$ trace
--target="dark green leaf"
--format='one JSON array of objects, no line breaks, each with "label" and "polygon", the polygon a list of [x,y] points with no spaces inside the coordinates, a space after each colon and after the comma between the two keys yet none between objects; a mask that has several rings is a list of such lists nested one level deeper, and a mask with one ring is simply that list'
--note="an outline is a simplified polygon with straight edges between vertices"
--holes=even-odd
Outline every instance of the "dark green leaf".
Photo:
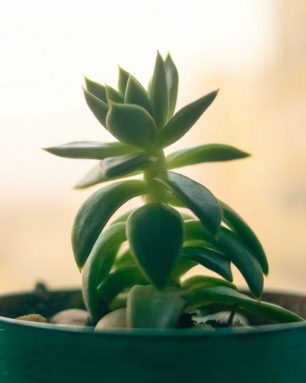
[{"label": "dark green leaf", "polygon": [[167,288],[161,291],[157,290],[152,286],[140,286],[136,285],[129,292],[127,303],[127,326],[133,328],[172,328],[176,326],[184,310],[186,299],[184,291],[177,288]]},{"label": "dark green leaf", "polygon": [[184,221],[185,234],[184,241],[189,241],[200,240],[212,245],[213,246],[215,242],[214,238],[211,234],[203,225],[201,221],[193,219],[188,219]]},{"label": "dark green leaf", "polygon": [[119,93],[120,93],[122,97],[124,97],[126,89],[127,84],[129,77],[130,74],[125,70],[120,67],[119,68],[119,76],[118,85]]},{"label": "dark green leaf", "polygon": [[130,214],[134,211],[136,210],[134,209],[132,209],[128,211],[121,215],[113,221],[113,223],[124,222],[126,222]]},{"label": "dark green leaf", "polygon": [[139,106],[144,108],[146,110],[151,114],[152,114],[152,108],[150,100],[146,91],[144,87],[132,76],[130,76],[128,81],[126,90],[125,95],[124,102],[130,104],[135,104]]},{"label": "dark green leaf", "polygon": [[120,94],[118,91],[111,87],[107,85],[105,87],[107,99],[108,103],[113,102],[121,103],[125,100],[124,99]]},{"label": "dark green leaf", "polygon": [[85,89],[84,90],[84,94],[86,102],[88,106],[91,110],[100,123],[105,127],[106,127],[106,117],[108,110],[108,105],[104,102],[102,101],[94,95],[89,92]]},{"label": "dark green leaf", "polygon": [[169,103],[169,107],[168,118],[171,118],[174,112],[176,104],[177,99],[178,87],[179,77],[177,69],[170,55],[171,54],[168,54],[165,61],[165,65],[166,79],[168,91]]},{"label": "dark green leaf", "polygon": [[154,121],[150,114],[142,108],[136,105],[128,104],[119,104],[113,103],[107,115],[107,127],[114,136],[120,140],[130,145],[138,146],[146,149],[150,147],[156,135],[156,126]]},{"label": "dark green leaf", "polygon": [[122,267],[115,271],[111,273],[99,284],[98,289],[98,294],[100,298],[107,307],[117,295],[125,289],[137,284],[138,285],[145,285],[149,283],[136,265],[127,265],[129,266]]},{"label": "dark green leaf", "polygon": [[115,156],[119,156],[132,153],[139,151],[139,149],[132,146],[128,145],[118,142],[104,143],[89,141],[82,141],[78,142],[73,142],[58,146],[54,147],[47,148],[43,148],[50,153],[61,157],[83,159],[102,159]]},{"label": "dark green leaf", "polygon": [[157,288],[162,289],[168,281],[181,249],[183,238],[183,222],[179,213],[169,206],[161,203],[156,202],[145,205],[131,214],[127,222],[127,235],[129,242],[131,251],[140,267],[148,278]]},{"label": "dark green leaf", "polygon": [[197,275],[199,276],[194,276],[189,278],[185,280],[181,283],[181,287],[185,289],[191,290],[210,287],[223,286],[237,290],[237,287],[233,284],[223,279],[207,276]]},{"label": "dark green leaf", "polygon": [[129,249],[128,249],[116,258],[115,267],[117,271],[120,268],[124,268],[128,266],[135,266],[135,260],[131,253]]},{"label": "dark green leaf", "polygon": [[211,162],[226,161],[244,158],[249,156],[249,154],[233,147],[228,145],[218,144],[209,144],[207,145],[203,145],[187,149],[180,150],[171,154],[166,157],[167,167],[169,169],[182,167],[201,163],[206,162]]},{"label": "dark green leaf", "polygon": [[239,238],[236,234],[226,228],[221,227],[218,234],[215,238],[211,236],[209,232],[205,228],[200,221],[192,220],[184,221],[185,233],[185,240],[190,240],[199,239],[211,244],[216,249],[222,252],[230,261],[234,263],[244,277],[248,285],[254,296],[259,297],[261,296],[263,287],[263,274],[262,269],[256,258],[252,254],[247,247]]},{"label": "dark green leaf", "polygon": [[130,154],[122,156],[108,158],[101,161],[101,165],[103,172],[107,178],[112,178],[126,175],[135,171],[144,169],[156,160],[156,158],[152,156],[147,155],[143,153],[139,153],[137,154]]},{"label": "dark green leaf", "polygon": [[267,276],[269,269],[267,258],[263,248],[260,242],[255,234],[245,221],[231,208],[223,202],[219,201],[222,209],[223,215],[223,220],[238,236],[243,242],[245,242],[260,264],[264,272]]},{"label": "dark green leaf", "polygon": [[242,241],[233,232],[226,228],[222,227],[219,232],[216,242],[218,246],[224,253],[235,265],[239,270],[245,279],[251,291],[255,297],[260,298],[262,293],[263,287],[263,272],[261,267],[257,260]]},{"label": "dark green leaf", "polygon": [[90,197],[89,197],[81,207],[76,217],[73,228],[72,235],[72,242],[74,254],[77,265],[81,268],[84,264],[98,237],[105,225],[113,214],[119,207],[132,198],[147,192],[147,186],[143,181],[131,180],[129,181],[124,181],[111,184],[96,192]]},{"label": "dark green leaf", "polygon": [[93,247],[82,271],[82,292],[85,305],[88,311],[95,321],[100,319],[100,317],[106,312],[106,307],[100,299],[97,289],[98,285],[106,278],[114,262],[120,244],[126,240],[125,227],[125,223],[116,223],[118,224],[111,225],[104,231],[100,234]]},{"label": "dark green leaf", "polygon": [[166,76],[165,67],[163,59],[158,51],[156,59],[154,72],[152,80],[150,87],[150,97],[152,105],[154,117],[157,125],[159,129],[162,129],[167,120],[169,107],[168,92]]},{"label": "dark green leaf", "polygon": [[85,85],[88,92],[92,94],[105,103],[107,103],[107,99],[105,87],[104,85],[98,83],[91,80],[86,77],[85,78]]},{"label": "dark green leaf", "polygon": [[230,264],[230,261],[221,253],[217,251],[208,248],[193,246],[187,246],[182,248],[182,257],[195,262],[202,265],[207,268],[219,274],[229,281],[233,280]]},{"label": "dark green leaf", "polygon": [[177,112],[170,120],[165,127],[160,133],[157,140],[160,147],[164,147],[169,146],[180,138],[187,133],[213,101],[217,95],[217,91],[214,91],[192,103],[184,107]]},{"label": "dark green leaf", "polygon": [[189,178],[177,173],[172,172],[168,172],[166,176],[157,178],[157,180],[164,184],[168,188],[193,212],[211,232],[215,234],[217,232],[221,222],[221,210],[218,202],[211,192],[205,187]]},{"label": "dark green leaf", "polygon": [[108,181],[110,180],[105,176],[100,163],[98,163],[75,185],[75,189],[82,189],[101,183]]},{"label": "dark green leaf", "polygon": [[244,294],[238,292],[231,288],[219,286],[217,287],[201,288],[193,291],[187,304],[187,310],[191,312],[200,307],[207,305],[218,303],[233,305],[238,305],[243,310],[255,316],[265,318],[273,322],[294,322],[303,321],[304,319],[294,313],[279,306],[267,302],[255,300]]}]

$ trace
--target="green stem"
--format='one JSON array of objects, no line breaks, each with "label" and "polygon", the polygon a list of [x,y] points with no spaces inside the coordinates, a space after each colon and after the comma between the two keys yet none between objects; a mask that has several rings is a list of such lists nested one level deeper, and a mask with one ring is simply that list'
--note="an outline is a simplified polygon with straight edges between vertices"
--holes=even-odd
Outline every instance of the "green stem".
[{"label": "green stem", "polygon": [[167,172],[165,157],[163,150],[160,150],[153,155],[159,159],[155,162],[144,171],[144,180],[150,188],[151,192],[145,196],[145,200],[147,203],[154,202],[158,202],[163,201],[163,195],[164,193],[160,186],[154,179],[157,175],[164,174]]}]

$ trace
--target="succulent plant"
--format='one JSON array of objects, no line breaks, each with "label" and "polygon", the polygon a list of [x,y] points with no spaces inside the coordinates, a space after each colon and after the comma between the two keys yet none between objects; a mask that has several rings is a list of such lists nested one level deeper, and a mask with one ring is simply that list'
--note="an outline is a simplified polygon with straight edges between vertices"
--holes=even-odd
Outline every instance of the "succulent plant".
[{"label": "succulent plant", "polygon": [[[78,183],[77,188],[85,188],[96,184],[113,181],[97,191],[85,201],[77,214],[72,231],[72,245],[76,263],[82,273],[82,291],[86,307],[95,322],[113,310],[125,308],[127,327],[154,328],[178,327],[185,316],[194,314],[201,308],[216,305],[262,317],[272,322],[286,322],[302,320],[299,316],[289,311],[261,300],[264,278],[268,273],[268,262],[261,244],[248,224],[230,207],[216,198],[205,186],[171,169],[207,162],[234,160],[247,157],[247,153],[229,145],[217,144],[202,145],[177,151],[165,156],[164,149],[178,140],[188,132],[215,99],[218,91],[211,92],[174,113],[176,104],[179,78],[175,64],[169,54],[164,59],[158,52],[153,75],[147,90],[128,72],[119,67],[118,90],[85,78],[84,94],[87,104],[97,119],[118,141],[108,143],[92,142],[76,142],[45,149],[51,153],[61,157],[99,160],[98,164]],[[113,213],[129,200],[138,196],[145,197],[142,206],[112,220]],[[248,285],[251,294],[240,293],[233,283],[231,263],[238,268]],[[197,264],[216,273],[221,277],[198,275],[186,279],[185,274]],[[143,174],[142,179],[118,179],[131,177]],[[182,207],[190,210],[188,214],[178,211]]]}]

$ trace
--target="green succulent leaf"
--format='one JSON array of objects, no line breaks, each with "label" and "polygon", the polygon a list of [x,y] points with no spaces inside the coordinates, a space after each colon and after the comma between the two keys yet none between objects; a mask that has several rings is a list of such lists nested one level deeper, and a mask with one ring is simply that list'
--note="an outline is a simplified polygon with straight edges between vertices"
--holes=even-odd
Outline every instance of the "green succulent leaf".
[{"label": "green succulent leaf", "polygon": [[150,285],[148,286],[142,286],[136,285],[129,292],[127,303],[127,326],[133,328],[175,328],[180,318],[183,313],[186,302],[186,294],[183,290],[176,288],[168,287],[161,291]]},{"label": "green succulent leaf", "polygon": [[90,169],[88,173],[75,185],[75,189],[83,189],[101,183],[109,181],[109,179],[104,175],[100,162],[99,163],[94,166],[94,167]]},{"label": "green succulent leaf", "polygon": [[125,100],[124,99],[117,90],[116,90],[110,86],[106,85],[105,87],[107,99],[107,101],[110,105],[111,102],[121,103]]},{"label": "green succulent leaf", "polygon": [[128,266],[134,266],[136,265],[135,260],[129,249],[127,249],[127,250],[117,257],[115,264],[115,269],[118,270],[122,268],[126,268]]},{"label": "green succulent leaf", "polygon": [[95,192],[92,196],[87,199],[78,212],[74,224],[72,232],[72,243],[75,259],[78,266],[82,268],[96,241],[99,235],[110,218],[119,207],[131,199],[147,192],[147,187],[144,182],[136,180],[132,180],[128,181],[123,181],[111,184]]},{"label": "green succulent leaf", "polygon": [[116,296],[120,293],[125,289],[130,287],[134,285],[147,285],[149,282],[140,271],[136,265],[128,265],[117,270],[109,274],[99,285],[97,289],[98,291],[98,295],[105,305],[108,306]]},{"label": "green succulent leaf", "polygon": [[109,130],[116,138],[130,145],[132,145],[147,149],[151,147],[156,135],[156,126],[154,121],[150,114],[140,106],[129,104],[121,104],[113,103],[107,115],[106,125]]},{"label": "green succulent leaf", "polygon": [[73,142],[53,147],[43,148],[48,152],[57,156],[69,158],[80,159],[99,159],[101,160],[109,157],[118,156],[139,152],[139,148],[135,148],[135,147],[118,142],[105,143],[90,141],[80,141],[78,142]]},{"label": "green succulent leaf", "polygon": [[85,85],[88,92],[95,96],[99,99],[105,103],[107,103],[107,98],[106,93],[105,86],[96,82],[93,81],[86,77],[85,78]]},{"label": "green succulent leaf", "polygon": [[106,127],[106,117],[108,110],[108,104],[102,101],[94,95],[85,89],[83,89],[86,102],[88,106],[91,110],[100,123],[105,127]]},{"label": "green succulent leaf", "polygon": [[269,272],[269,268],[267,258],[263,248],[260,242],[255,234],[249,226],[233,209],[223,202],[219,201],[222,209],[223,215],[223,220],[238,236],[249,248],[254,255],[261,266],[263,271],[266,276]]},{"label": "green succulent leaf", "polygon": [[148,165],[152,164],[156,159],[155,157],[142,153],[138,153],[136,154],[130,154],[122,156],[108,158],[101,161],[101,166],[106,177],[110,179],[111,178],[123,176],[129,174],[133,172],[138,171],[145,169]]},{"label": "green succulent leaf", "polygon": [[246,295],[227,287],[218,286],[214,287],[202,288],[193,290],[187,304],[187,311],[192,312],[198,308],[208,305],[217,303],[233,305],[237,305],[243,310],[255,316],[261,317],[271,321],[272,322],[282,322],[286,323],[303,321],[304,319],[294,313],[279,306],[263,301],[258,301]]},{"label": "green succulent leaf", "polygon": [[127,85],[124,100],[125,103],[130,104],[135,104],[143,108],[149,112],[152,116],[152,108],[150,100],[146,90],[145,89],[134,77],[130,75]]},{"label": "green succulent leaf", "polygon": [[181,283],[181,287],[185,289],[190,290],[205,288],[210,287],[222,286],[237,290],[236,286],[230,282],[223,279],[207,276],[198,275],[189,278],[185,280]]},{"label": "green succulent leaf", "polygon": [[213,237],[201,223],[200,221],[194,220],[184,221],[185,233],[185,240],[202,240],[210,244],[215,249],[223,253],[239,270],[245,279],[250,289],[254,296],[259,298],[261,296],[263,288],[263,272],[261,267],[257,260],[244,243],[239,238],[235,233],[225,227],[221,227],[216,237]]},{"label": "green succulent leaf", "polygon": [[82,271],[82,293],[85,305],[88,311],[94,320],[95,321],[99,320],[103,314],[105,314],[107,307],[101,300],[97,290],[98,286],[107,276],[112,266],[121,243],[126,240],[125,227],[125,223],[116,223],[118,224],[111,225],[104,231],[100,234],[93,247]]},{"label": "green succulent leaf", "polygon": [[135,171],[120,175],[121,176],[111,177],[107,177],[104,172],[102,166],[101,168],[101,163],[94,165],[94,167],[75,185],[75,189],[83,189],[102,183],[111,181],[125,177],[124,178],[132,177],[142,172],[140,171],[142,170],[135,170]]},{"label": "green succulent leaf", "polygon": [[114,219],[112,223],[125,222],[126,222],[131,213],[135,211],[137,209],[133,208],[135,209],[132,209],[124,213],[115,219]]},{"label": "green succulent leaf", "polygon": [[170,145],[185,135],[196,122],[213,101],[217,95],[218,91],[214,91],[201,98],[194,102],[186,106],[181,109],[172,117],[164,128],[160,133],[157,139],[158,145],[162,147],[166,147]]},{"label": "green succulent leaf", "polygon": [[185,205],[187,207],[193,212],[212,233],[216,234],[220,226],[221,220],[221,210],[218,201],[210,191],[202,185],[183,175],[169,171],[166,176],[161,176],[156,179],[166,186],[165,187],[170,189]]},{"label": "green succulent leaf", "polygon": [[124,97],[127,85],[128,80],[130,75],[127,71],[120,67],[119,66],[119,71],[118,88],[119,92],[122,97]]},{"label": "green succulent leaf", "polygon": [[169,206],[162,203],[155,202],[146,205],[138,209],[129,216],[127,223],[127,235],[129,242],[131,251],[137,263],[150,281],[159,289],[164,288],[175,265],[181,249],[183,238],[183,222],[179,213]]},{"label": "green succulent leaf", "polygon": [[219,274],[223,277],[229,281],[233,281],[233,278],[230,265],[230,261],[221,253],[215,250],[207,248],[196,246],[184,246],[182,250],[182,257],[186,259],[190,260],[202,265],[207,268]]},{"label": "green succulent leaf", "polygon": [[239,270],[245,279],[251,291],[255,297],[260,298],[262,294],[263,288],[263,272],[261,267],[257,260],[242,241],[237,236],[237,235],[230,230],[226,228],[222,227],[220,230],[216,241],[218,246],[224,253],[235,265]]},{"label": "green succulent leaf", "polygon": [[207,144],[187,149],[183,149],[176,152],[172,153],[166,157],[167,167],[169,169],[177,168],[186,166],[193,165],[205,162],[212,162],[227,161],[239,159],[244,158],[249,156],[249,154],[233,147],[228,145],[218,144]]},{"label": "green succulent leaf", "polygon": [[170,55],[171,54],[168,54],[165,60],[164,66],[165,64],[166,79],[168,91],[169,105],[168,118],[171,118],[174,112],[176,104],[177,98],[178,89],[179,77],[177,69]]},{"label": "green succulent leaf", "polygon": [[166,75],[165,66],[163,59],[159,52],[157,54],[153,76],[149,90],[151,102],[153,110],[153,114],[158,128],[162,129],[167,120],[169,108],[168,91]]}]

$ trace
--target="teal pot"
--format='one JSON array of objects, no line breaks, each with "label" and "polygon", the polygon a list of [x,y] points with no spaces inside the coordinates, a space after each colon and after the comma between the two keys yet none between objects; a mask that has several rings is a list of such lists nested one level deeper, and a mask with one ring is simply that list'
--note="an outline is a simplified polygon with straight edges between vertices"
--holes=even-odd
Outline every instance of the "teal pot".
[{"label": "teal pot", "polygon": [[[0,383],[158,383],[203,382],[216,383],[256,383],[306,383],[306,322],[284,325],[264,325],[253,328],[244,328],[220,329],[216,331],[185,329],[161,330],[115,330],[97,334],[90,329],[78,329],[52,325],[18,321],[4,317],[21,315],[31,307],[51,314],[61,309],[71,307],[81,307],[81,297],[78,291],[52,292],[47,300],[41,301],[37,295],[25,294],[0,297],[0,344]],[[295,310],[305,317],[306,305],[306,297],[269,293],[265,298]]]}]

